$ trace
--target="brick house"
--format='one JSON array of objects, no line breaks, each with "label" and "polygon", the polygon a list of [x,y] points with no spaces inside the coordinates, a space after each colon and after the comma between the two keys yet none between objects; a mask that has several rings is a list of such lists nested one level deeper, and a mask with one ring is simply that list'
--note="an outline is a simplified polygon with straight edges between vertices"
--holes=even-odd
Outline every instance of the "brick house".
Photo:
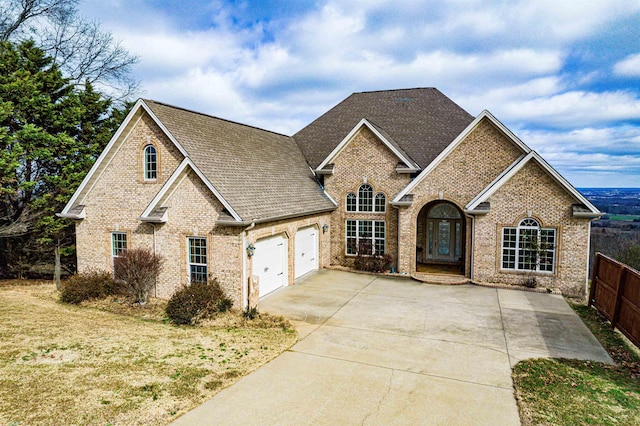
[{"label": "brick house", "polygon": [[602,214],[560,175],[487,111],[473,117],[437,90],[430,88],[355,93],[291,137],[152,101],[139,99],[60,215],[75,220],[79,272],[90,268],[111,269],[113,258],[129,247],[146,247],[165,257],[165,265],[157,280],[156,297],[168,298],[179,286],[216,277],[238,308],[257,303],[258,298],[293,281],[311,270],[333,265],[351,266],[359,249],[369,254],[390,254],[397,273],[412,274],[425,268],[449,268],[476,282],[523,284],[535,277],[535,283],[573,295],[584,294],[588,262],[590,223]]}]

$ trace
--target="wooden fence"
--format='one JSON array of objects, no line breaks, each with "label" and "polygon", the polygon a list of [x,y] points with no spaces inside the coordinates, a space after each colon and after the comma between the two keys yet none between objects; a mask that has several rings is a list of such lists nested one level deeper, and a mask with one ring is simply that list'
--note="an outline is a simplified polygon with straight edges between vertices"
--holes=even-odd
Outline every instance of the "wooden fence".
[{"label": "wooden fence", "polygon": [[612,328],[617,328],[637,346],[640,347],[640,272],[600,253],[595,253],[589,300],[589,306],[593,305],[611,322]]}]

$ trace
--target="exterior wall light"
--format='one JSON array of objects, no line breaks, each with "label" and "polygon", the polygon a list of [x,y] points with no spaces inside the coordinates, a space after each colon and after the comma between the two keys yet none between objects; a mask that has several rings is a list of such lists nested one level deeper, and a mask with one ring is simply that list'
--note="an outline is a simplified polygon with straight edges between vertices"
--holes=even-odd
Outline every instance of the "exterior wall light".
[{"label": "exterior wall light", "polygon": [[252,257],[254,255],[255,249],[255,247],[250,241],[246,249],[248,257]]},{"label": "exterior wall light", "polygon": [[327,233],[329,229],[329,225],[325,223],[322,227],[323,233]]}]

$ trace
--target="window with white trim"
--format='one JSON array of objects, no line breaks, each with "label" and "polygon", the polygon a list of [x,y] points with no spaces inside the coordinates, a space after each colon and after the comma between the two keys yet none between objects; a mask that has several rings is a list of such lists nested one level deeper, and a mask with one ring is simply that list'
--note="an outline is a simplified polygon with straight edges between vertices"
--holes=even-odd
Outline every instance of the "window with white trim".
[{"label": "window with white trim", "polygon": [[348,193],[346,197],[346,212],[367,212],[384,213],[386,210],[386,196],[382,193],[378,193],[374,195],[373,187],[369,184],[364,183],[360,186],[357,192],[357,195],[353,192]]},{"label": "window with white trim", "polygon": [[127,234],[124,232],[112,232],[111,236],[112,258],[116,258],[123,254],[127,249]]},{"label": "window with white trim", "polygon": [[552,228],[542,228],[536,219],[530,218],[526,218],[521,221],[517,227],[507,227],[503,228],[502,237],[502,250],[501,269],[508,270],[534,271],[541,272],[553,272],[554,268],[556,239],[556,230]]},{"label": "window with white trim", "polygon": [[359,187],[358,193],[358,202],[357,204],[359,212],[369,212],[373,211],[373,188],[368,184],[364,184]]},{"label": "window with white trim", "polygon": [[357,198],[355,194],[356,193],[348,193],[346,199],[346,211],[349,212],[353,212],[357,211]]},{"label": "window with white trim", "polygon": [[156,148],[152,145],[147,145],[144,149],[144,180],[157,180],[157,153]]},{"label": "window with white trim", "polygon": [[189,284],[198,283],[205,283],[208,281],[207,254],[207,242],[205,237],[188,237],[188,255],[187,253]]},{"label": "window with white trim", "polygon": [[384,194],[381,193],[377,193],[375,197],[375,204],[374,206],[375,212],[384,213],[386,210],[386,198]]},{"label": "window with white trim", "polygon": [[359,254],[366,255],[383,255],[386,249],[385,244],[386,230],[385,221],[367,220],[354,220],[348,219],[346,222],[346,255],[355,255]]}]

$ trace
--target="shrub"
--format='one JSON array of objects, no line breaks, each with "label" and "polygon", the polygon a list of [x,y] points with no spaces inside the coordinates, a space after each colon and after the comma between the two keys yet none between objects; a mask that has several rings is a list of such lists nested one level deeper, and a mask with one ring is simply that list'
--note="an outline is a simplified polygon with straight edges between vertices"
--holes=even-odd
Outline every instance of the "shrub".
[{"label": "shrub", "polygon": [[619,253],[616,257],[617,260],[635,269],[640,271],[640,245],[632,244],[623,249]]},{"label": "shrub", "polygon": [[220,312],[224,312],[230,309],[233,303],[229,298],[225,297],[224,293],[219,284],[215,279],[207,283],[196,283],[179,289],[169,300],[165,311],[170,320],[176,324],[197,324],[201,319],[209,318]]},{"label": "shrub", "polygon": [[391,268],[393,259],[391,255],[387,254],[381,255],[372,255],[372,245],[370,240],[364,240],[364,239],[359,242],[358,253],[354,262],[354,267],[359,270],[371,272],[383,272]]},{"label": "shrub", "polygon": [[117,294],[119,290],[117,283],[113,280],[112,276],[109,272],[94,270],[79,274],[73,275],[63,283],[60,297],[61,303],[78,304],[86,300],[105,297],[112,294]]},{"label": "shrub", "polygon": [[147,301],[149,293],[155,285],[157,275],[161,271],[163,259],[147,249],[141,248],[125,250],[120,256],[114,259],[114,276],[116,280],[121,282],[125,291],[134,298],[134,302],[144,305]]}]

